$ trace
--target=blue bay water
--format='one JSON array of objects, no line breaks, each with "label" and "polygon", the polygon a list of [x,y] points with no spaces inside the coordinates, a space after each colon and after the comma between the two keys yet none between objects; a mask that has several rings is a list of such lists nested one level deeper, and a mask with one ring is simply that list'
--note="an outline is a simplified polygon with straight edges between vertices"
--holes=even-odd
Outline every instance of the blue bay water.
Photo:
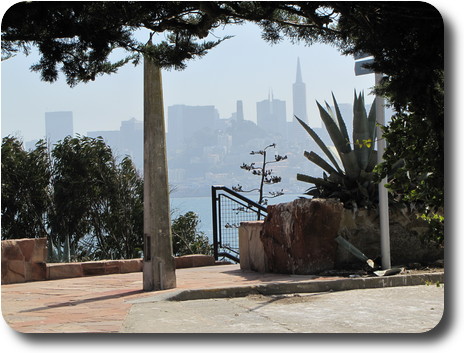
[{"label": "blue bay water", "polygon": [[[205,233],[211,244],[213,241],[212,210],[212,202],[211,197],[190,197],[180,198],[170,197],[170,205],[172,212],[172,220],[178,216],[191,211],[195,212],[198,216],[200,221],[199,228],[200,231]],[[269,204],[274,204],[292,201],[303,195],[288,194],[288,195],[285,194],[277,198],[269,199]]]}]

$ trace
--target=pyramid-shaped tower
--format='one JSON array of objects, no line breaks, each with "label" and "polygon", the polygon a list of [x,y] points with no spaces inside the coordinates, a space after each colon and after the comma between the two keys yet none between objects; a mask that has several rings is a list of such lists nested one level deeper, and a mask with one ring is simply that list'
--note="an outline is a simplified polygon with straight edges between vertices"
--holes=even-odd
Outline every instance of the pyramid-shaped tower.
[{"label": "pyramid-shaped tower", "polygon": [[[302,79],[300,61],[298,57],[297,62],[296,79],[294,84],[293,82],[293,115],[297,117],[307,123],[308,121],[306,105],[306,86]],[[296,122],[295,118],[293,117],[292,121]]]}]

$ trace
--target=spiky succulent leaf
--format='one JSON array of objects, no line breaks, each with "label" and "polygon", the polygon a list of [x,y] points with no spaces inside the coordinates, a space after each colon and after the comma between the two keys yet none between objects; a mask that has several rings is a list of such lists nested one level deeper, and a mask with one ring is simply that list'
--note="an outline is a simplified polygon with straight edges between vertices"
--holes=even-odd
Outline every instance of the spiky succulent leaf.
[{"label": "spiky succulent leaf", "polygon": [[368,163],[365,169],[367,172],[371,172],[378,163],[377,156],[377,152],[375,149],[375,141],[377,136],[376,117],[376,109],[377,99],[375,99],[372,104],[369,113],[368,118],[368,124],[369,132],[372,137],[373,142],[369,149],[370,149]]},{"label": "spiky succulent leaf", "polygon": [[307,124],[297,117],[295,116],[297,120],[303,127],[308,133],[329,159],[337,170],[338,172],[343,174],[343,172],[332,153],[329,150],[325,144],[320,138],[314,130],[310,128]]},{"label": "spiky succulent leaf", "polygon": [[364,97],[361,92],[358,97],[355,91],[355,96],[353,108],[353,139],[354,149],[359,166],[360,170],[366,170],[369,160],[369,156],[372,149],[372,145],[374,144],[373,136],[369,130],[369,123],[364,104]]},{"label": "spiky succulent leaf", "polygon": [[306,158],[326,171],[330,174],[335,173],[339,174],[334,168],[321,157],[316,153],[312,151],[310,152],[305,151],[304,154]]},{"label": "spiky succulent leaf", "polygon": [[[376,109],[377,99],[374,99],[374,100],[371,106],[368,116],[368,130],[371,136],[372,136],[372,140],[375,141],[377,135],[376,122]],[[374,148],[374,142],[371,149],[373,150]]]},{"label": "spiky succulent leaf", "polygon": [[343,164],[338,151],[335,146],[327,146],[327,147],[331,153],[332,153],[336,160],[338,164],[338,165],[343,166]]},{"label": "spiky succulent leaf", "polygon": [[340,157],[342,161],[345,171],[346,176],[352,179],[354,179],[358,177],[361,169],[360,169],[358,161],[357,156],[354,150],[352,150],[347,153],[340,153]]},{"label": "spiky succulent leaf", "polygon": [[322,119],[332,141],[339,152],[348,153],[351,149],[349,142],[344,137],[339,128],[337,123],[331,115],[316,101],[320,113],[321,119]]},{"label": "spiky succulent leaf", "polygon": [[365,169],[366,172],[372,172],[375,167],[378,163],[378,155],[376,150],[372,150],[370,153],[369,157],[369,161],[367,166]]},{"label": "spiky succulent leaf", "polygon": [[346,126],[346,125],[341,114],[338,104],[332,91],[332,96],[334,104],[334,106],[336,114],[336,119],[337,117],[338,124],[340,131],[347,142],[349,142],[350,141],[348,132]]},{"label": "spiky succulent leaf", "polygon": [[297,180],[313,184],[317,186],[319,186],[332,187],[333,185],[334,184],[329,181],[327,181],[322,178],[317,178],[313,177],[303,174],[298,173],[297,176]]},{"label": "spiky succulent leaf", "polygon": [[332,119],[337,123],[337,127],[338,127],[338,123],[335,121],[334,114],[330,105],[325,101],[324,104],[325,102],[325,109]]}]

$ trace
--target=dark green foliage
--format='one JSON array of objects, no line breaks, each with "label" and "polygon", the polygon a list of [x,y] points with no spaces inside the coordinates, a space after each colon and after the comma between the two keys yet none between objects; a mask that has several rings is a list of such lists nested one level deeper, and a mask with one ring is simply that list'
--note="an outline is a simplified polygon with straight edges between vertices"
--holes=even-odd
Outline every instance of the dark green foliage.
[{"label": "dark green foliage", "polygon": [[106,253],[106,244],[103,240],[103,235],[105,212],[109,203],[109,199],[115,192],[115,162],[111,150],[102,140],[85,137],[72,138],[69,136],[57,143],[52,152],[54,163],[52,183],[53,191],[54,208],[49,217],[51,236],[55,241],[59,237],[58,243],[63,243],[67,237],[70,241],[71,253],[75,254],[80,240],[87,234],[94,233],[99,247],[103,253]]},{"label": "dark green foliage", "polygon": [[[143,181],[138,175],[130,159],[126,158],[117,164],[110,148],[100,139],[81,137],[71,138],[69,136],[55,145],[50,157],[43,141],[38,143],[35,150],[28,152],[23,150],[21,142],[11,137],[4,138],[2,145],[2,239],[13,238],[47,236],[49,240],[49,248],[61,249],[69,241],[69,253],[76,259],[132,258],[139,255],[138,249],[142,249],[143,225]],[[66,250],[64,259],[69,260]]]},{"label": "dark green foliage", "polygon": [[172,221],[172,226],[171,226],[173,242],[173,252],[175,256],[194,254],[201,254],[212,255],[212,247],[208,242],[208,238],[204,235],[205,234],[197,229],[200,222],[197,215],[191,211],[179,216]]},{"label": "dark green foliage", "polygon": [[[80,257],[84,256],[91,259],[126,258],[132,258],[137,257],[142,246],[143,232],[143,181],[138,175],[130,159],[125,158],[118,166],[111,150],[101,139],[83,138],[67,138],[54,148],[53,155],[61,162],[55,168],[54,188],[58,217],[64,225],[64,229],[58,228],[56,233],[63,234],[74,225],[82,223],[83,227],[82,231],[77,230],[73,235],[74,242],[70,245],[77,247],[78,242],[82,246],[85,237],[87,244],[91,243],[93,247],[83,248],[83,252],[75,255]],[[65,203],[62,208],[58,207],[62,199]],[[70,192],[72,202],[66,201]],[[62,220],[68,220],[68,224]]]},{"label": "dark green foliage", "polygon": [[[111,150],[101,139],[78,136],[74,138],[69,136],[56,144],[50,157],[44,141],[38,142],[35,150],[25,152],[19,139],[7,136],[2,140],[2,239],[38,237],[49,237],[50,261],[125,259],[140,257],[143,246],[143,182],[129,156],[117,162]],[[198,216],[191,211],[173,221],[173,237],[175,253],[179,255],[195,253],[211,254],[212,250],[207,238],[197,229],[199,222]],[[70,259],[65,248],[64,257],[61,250],[67,243],[68,238]]]},{"label": "dark green foliage", "polygon": [[433,128],[429,121],[423,119],[417,114],[398,113],[393,117],[389,126],[384,129],[384,136],[389,142],[389,146],[386,150],[384,156],[385,162],[376,167],[377,179],[388,174],[388,188],[393,191],[394,199],[398,202],[413,206],[421,214],[421,218],[427,221],[431,226],[432,230],[430,237],[442,244],[444,240],[444,196],[443,161],[437,154],[443,153],[443,148],[440,143],[439,131]]},{"label": "dark green foliage", "polygon": [[117,171],[117,181],[114,195],[110,198],[109,209],[106,214],[107,220],[106,222],[109,238],[107,242],[112,250],[112,254],[113,258],[134,258],[139,257],[143,246],[143,180],[136,170],[135,166],[129,157],[125,157],[118,166]]},{"label": "dark green foliage", "polygon": [[1,239],[7,239],[27,237],[43,237],[47,235],[46,217],[51,205],[49,183],[51,173],[48,154],[45,142],[41,140],[36,145],[36,149],[32,151],[25,151],[22,146],[22,142],[10,135],[2,139],[1,158],[1,208],[2,212],[1,227]]}]

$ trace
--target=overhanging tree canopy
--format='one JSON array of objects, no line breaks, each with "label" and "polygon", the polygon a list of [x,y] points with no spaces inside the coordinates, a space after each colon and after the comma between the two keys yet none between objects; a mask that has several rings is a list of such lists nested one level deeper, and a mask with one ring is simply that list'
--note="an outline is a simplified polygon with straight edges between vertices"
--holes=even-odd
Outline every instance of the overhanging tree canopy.
[{"label": "overhanging tree canopy", "polygon": [[[222,41],[201,41],[220,26],[247,21],[258,23],[263,29],[263,38],[274,43],[285,37],[310,44],[317,41],[337,45],[345,55],[361,51],[371,53],[377,59],[373,68],[388,75],[403,73],[412,75],[411,69],[443,69],[443,24],[440,14],[431,6],[425,3],[347,2],[108,2],[22,2],[12,6],[5,14],[2,21],[2,58],[7,58],[20,51],[28,52],[31,46],[37,46],[43,59],[32,69],[41,72],[43,80],[52,81],[57,79],[58,72],[57,65],[62,64],[63,71],[70,85],[95,79],[96,75],[115,72],[119,67],[129,62],[137,63],[142,53],[148,54],[162,67],[184,68],[187,60],[204,54]],[[133,36],[140,29],[146,29],[153,33],[167,33],[152,50]],[[111,62],[108,57],[115,49],[124,49],[128,54],[123,61]]]}]

